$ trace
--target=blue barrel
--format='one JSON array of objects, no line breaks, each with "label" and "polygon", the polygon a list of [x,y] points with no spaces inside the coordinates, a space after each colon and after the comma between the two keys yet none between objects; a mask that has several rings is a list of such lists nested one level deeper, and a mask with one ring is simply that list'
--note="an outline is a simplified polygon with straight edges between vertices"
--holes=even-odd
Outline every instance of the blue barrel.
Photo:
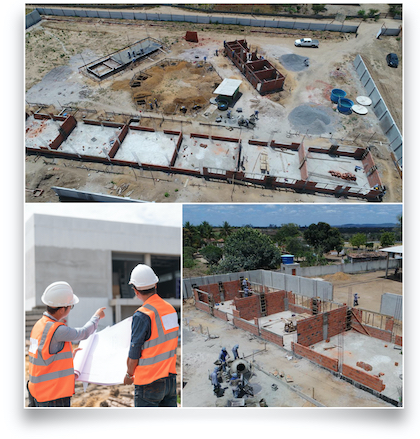
[{"label": "blue barrel", "polygon": [[345,98],[341,99],[341,97],[338,101],[338,103],[337,108],[339,112],[343,114],[347,114],[347,115],[352,113],[352,108],[354,104],[350,99]]},{"label": "blue barrel", "polygon": [[284,264],[293,264],[294,262],[294,255],[282,255],[281,257],[283,265]]},{"label": "blue barrel", "polygon": [[337,103],[339,98],[343,98],[346,96],[346,92],[344,90],[338,89],[333,89],[331,92],[331,96],[330,98],[332,102]]}]

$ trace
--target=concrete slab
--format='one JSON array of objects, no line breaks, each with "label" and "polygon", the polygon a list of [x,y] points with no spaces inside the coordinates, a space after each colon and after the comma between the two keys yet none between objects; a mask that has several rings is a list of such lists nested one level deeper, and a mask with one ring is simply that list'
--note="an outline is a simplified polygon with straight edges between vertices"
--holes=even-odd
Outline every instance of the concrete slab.
[{"label": "concrete slab", "polygon": [[[383,374],[380,378],[387,387],[380,393],[395,400],[399,400],[399,393],[398,389],[403,386],[402,376],[403,370],[403,358],[402,351],[398,349],[394,349],[394,343],[387,342],[352,331],[349,331],[342,334],[343,362],[348,365],[357,369],[364,371],[364,369],[358,367],[356,362],[363,362],[372,366],[372,370],[366,372],[373,375]],[[331,358],[338,358],[340,345],[339,336],[333,336],[328,343],[324,341],[314,345],[314,351]],[[338,346],[331,349],[324,350],[334,346]]]},{"label": "concrete slab", "polygon": [[[363,168],[362,161],[349,157],[341,157],[333,158],[325,154],[312,152],[308,152],[307,155],[308,180],[321,183],[330,183],[336,185],[340,185],[342,184],[359,189],[369,189],[369,183],[366,174],[361,170],[355,171],[356,166]],[[329,172],[330,170],[342,173],[351,173],[356,176],[356,181],[351,181],[332,176]]]},{"label": "concrete slab", "polygon": [[181,168],[199,170],[201,166],[212,168],[227,170],[235,170],[239,151],[239,144],[237,143],[201,138],[189,138],[185,137],[181,146],[175,166]]},{"label": "concrete slab", "polygon": [[104,148],[108,153],[112,146],[111,142],[115,140],[120,132],[119,129],[107,127],[85,124],[79,122],[70,135],[62,144],[58,150],[69,153],[77,153],[81,155],[87,155],[105,157]]},{"label": "concrete slab", "polygon": [[170,135],[159,132],[153,132],[129,130],[125,138],[115,156],[115,159],[133,162],[137,162],[136,155],[141,163],[152,164],[163,166],[169,166],[178,140],[178,135]]},{"label": "concrete slab", "polygon": [[242,156],[246,170],[246,172],[260,174],[265,167],[264,163],[265,159],[267,163],[267,168],[269,175],[283,177],[291,179],[300,180],[301,176],[299,168],[299,157],[297,151],[289,151],[283,152],[276,148],[251,145],[243,143],[243,149]]},{"label": "concrete slab", "polygon": [[40,148],[41,146],[46,147],[58,136],[59,132],[59,127],[61,126],[62,122],[51,120],[53,119],[35,119],[32,115],[26,120],[25,127],[25,146],[32,148]]}]

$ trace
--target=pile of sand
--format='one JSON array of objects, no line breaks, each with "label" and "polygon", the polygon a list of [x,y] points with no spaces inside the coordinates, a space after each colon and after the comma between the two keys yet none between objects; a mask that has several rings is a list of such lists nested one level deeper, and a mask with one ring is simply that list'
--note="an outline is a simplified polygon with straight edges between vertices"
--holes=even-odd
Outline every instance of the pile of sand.
[{"label": "pile of sand", "polygon": [[333,281],[348,280],[352,277],[351,276],[342,272],[338,272],[331,275],[327,275],[323,278],[328,281]]}]

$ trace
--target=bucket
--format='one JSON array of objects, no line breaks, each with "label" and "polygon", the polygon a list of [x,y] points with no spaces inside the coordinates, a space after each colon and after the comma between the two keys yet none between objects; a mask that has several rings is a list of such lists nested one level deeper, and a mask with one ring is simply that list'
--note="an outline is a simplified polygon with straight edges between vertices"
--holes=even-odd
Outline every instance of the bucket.
[{"label": "bucket", "polygon": [[282,255],[281,257],[283,265],[284,264],[293,264],[294,262],[294,255]]},{"label": "bucket", "polygon": [[339,98],[343,98],[346,96],[346,92],[344,90],[338,89],[333,89],[331,92],[331,96],[330,98],[332,102],[337,103]]},{"label": "bucket", "polygon": [[337,108],[340,113],[345,114],[351,114],[352,112],[352,108],[354,104],[350,99],[345,98],[341,99],[341,97],[338,101],[338,103]]}]

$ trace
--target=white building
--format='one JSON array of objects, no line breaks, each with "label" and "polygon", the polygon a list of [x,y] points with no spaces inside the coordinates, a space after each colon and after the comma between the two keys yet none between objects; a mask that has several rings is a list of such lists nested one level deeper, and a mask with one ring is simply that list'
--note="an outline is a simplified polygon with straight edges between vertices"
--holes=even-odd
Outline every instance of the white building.
[{"label": "white building", "polygon": [[127,318],[140,306],[140,301],[135,297],[132,289],[128,286],[131,270],[140,262],[151,266],[159,278],[158,293],[180,311],[180,275],[181,227],[172,227],[66,217],[52,215],[34,214],[27,221],[25,227],[25,306],[27,326],[31,326],[40,316],[45,309],[45,305],[40,300],[45,289],[50,283],[61,280],[69,282],[80,301],[68,315],[67,324],[72,327],[83,326],[98,308],[106,307],[106,317],[100,321],[100,329]]}]

